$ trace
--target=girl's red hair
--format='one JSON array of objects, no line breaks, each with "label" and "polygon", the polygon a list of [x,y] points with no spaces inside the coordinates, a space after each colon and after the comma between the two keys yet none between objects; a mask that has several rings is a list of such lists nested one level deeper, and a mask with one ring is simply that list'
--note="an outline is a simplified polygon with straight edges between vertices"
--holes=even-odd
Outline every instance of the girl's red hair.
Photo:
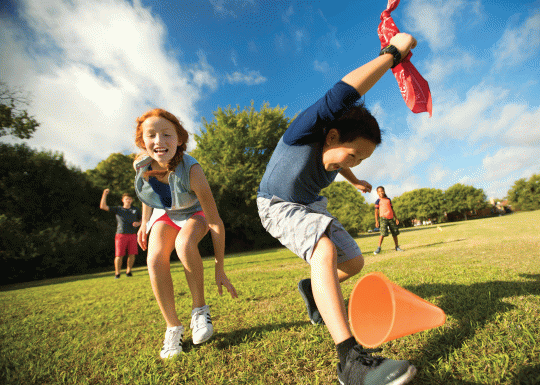
[{"label": "girl's red hair", "polygon": [[160,108],[156,108],[148,111],[136,119],[137,125],[136,124],[135,144],[140,148],[144,150],[146,149],[143,138],[143,132],[142,125],[147,118],[154,117],[160,117],[166,119],[174,125],[178,138],[179,143],[181,143],[177,148],[175,156],[171,159],[167,165],[167,170],[165,171],[154,170],[145,172],[145,176],[151,176],[162,177],[166,176],[169,171],[173,172],[183,158],[183,155],[187,148],[187,143],[189,138],[189,134],[182,125],[178,118],[169,112]]}]

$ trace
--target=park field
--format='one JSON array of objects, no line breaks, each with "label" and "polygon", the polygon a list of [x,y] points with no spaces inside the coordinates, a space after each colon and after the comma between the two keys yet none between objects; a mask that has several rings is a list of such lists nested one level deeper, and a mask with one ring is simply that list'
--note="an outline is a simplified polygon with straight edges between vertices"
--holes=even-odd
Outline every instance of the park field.
[{"label": "park field", "polygon": [[[311,326],[296,285],[298,281],[309,276],[309,266],[284,248],[265,251],[227,255],[226,270],[240,297],[234,301],[226,294],[219,298],[213,278],[213,260],[205,260],[207,302],[212,306],[215,334],[209,342],[199,346],[193,346],[189,329],[191,302],[181,263],[174,263],[172,268],[179,315],[187,330],[183,354],[169,362],[158,358],[166,327],[152,293],[145,267],[135,268],[133,277],[115,280],[112,272],[40,281],[0,288],[1,321],[0,384],[337,384],[335,348],[325,326]],[[378,234],[370,234],[358,238],[366,263],[363,273],[381,271],[392,281],[442,308],[448,316],[444,326],[382,344],[383,356],[410,360],[419,370],[412,384],[540,384],[540,210],[490,218],[451,223],[433,226],[404,229],[399,237],[404,253],[394,252],[392,239],[385,239],[382,253],[374,257]],[[346,299],[359,276],[342,285]]]}]

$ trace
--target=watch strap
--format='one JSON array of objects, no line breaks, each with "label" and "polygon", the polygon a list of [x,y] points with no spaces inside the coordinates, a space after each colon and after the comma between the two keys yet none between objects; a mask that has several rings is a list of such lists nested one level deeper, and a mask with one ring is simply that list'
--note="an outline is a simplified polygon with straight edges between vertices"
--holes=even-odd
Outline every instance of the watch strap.
[{"label": "watch strap", "polygon": [[401,54],[398,49],[394,46],[392,45],[388,45],[381,50],[379,56],[389,53],[393,55],[393,64],[391,68],[393,68],[398,65],[401,61],[402,59]]}]

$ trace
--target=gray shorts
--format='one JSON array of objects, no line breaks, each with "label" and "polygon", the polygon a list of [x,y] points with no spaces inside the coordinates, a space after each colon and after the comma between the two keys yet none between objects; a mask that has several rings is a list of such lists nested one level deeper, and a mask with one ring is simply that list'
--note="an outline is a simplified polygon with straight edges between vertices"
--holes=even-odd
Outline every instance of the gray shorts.
[{"label": "gray shorts", "polygon": [[294,253],[309,263],[315,247],[322,235],[326,234],[336,247],[338,256],[337,263],[342,263],[362,255],[358,245],[338,220],[329,213],[326,208],[327,204],[326,198],[308,205],[304,205],[285,201],[275,196],[270,199],[259,196],[257,202],[259,214],[263,227],[275,238]]}]

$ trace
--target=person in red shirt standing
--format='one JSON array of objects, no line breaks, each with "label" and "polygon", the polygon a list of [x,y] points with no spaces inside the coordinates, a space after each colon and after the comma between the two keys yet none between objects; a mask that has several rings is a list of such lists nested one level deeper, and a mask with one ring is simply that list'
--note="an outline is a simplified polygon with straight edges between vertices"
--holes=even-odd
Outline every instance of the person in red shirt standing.
[{"label": "person in red shirt standing", "polygon": [[375,255],[380,253],[382,244],[385,236],[388,236],[388,229],[390,229],[395,245],[395,251],[403,251],[399,246],[398,242],[399,228],[398,229],[399,221],[393,209],[391,201],[386,195],[385,190],[383,186],[378,186],[377,189],[378,198],[375,203],[375,215],[376,227],[380,228],[381,233],[378,247],[374,252]]}]

